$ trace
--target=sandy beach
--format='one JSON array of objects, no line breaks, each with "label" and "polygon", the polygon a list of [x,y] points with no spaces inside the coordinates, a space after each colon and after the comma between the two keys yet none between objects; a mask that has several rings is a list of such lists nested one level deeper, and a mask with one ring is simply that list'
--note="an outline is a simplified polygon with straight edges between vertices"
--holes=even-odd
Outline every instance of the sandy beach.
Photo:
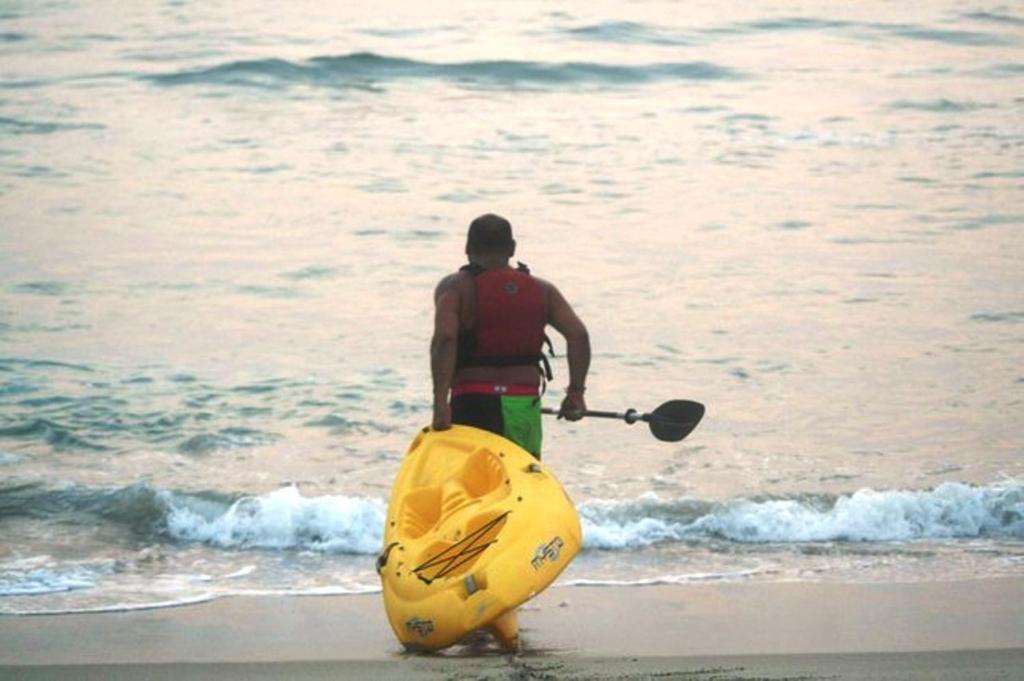
[{"label": "sandy beach", "polygon": [[726,583],[628,588],[590,587],[552,588],[527,605],[520,614],[524,647],[519,655],[503,655],[484,640],[430,656],[405,654],[391,635],[378,595],[335,597],[235,597],[187,607],[116,613],[0,618],[0,677],[7,679],[141,679],[500,678],[891,679],[1012,679],[1024,671],[1024,579],[985,580],[919,584]]}]

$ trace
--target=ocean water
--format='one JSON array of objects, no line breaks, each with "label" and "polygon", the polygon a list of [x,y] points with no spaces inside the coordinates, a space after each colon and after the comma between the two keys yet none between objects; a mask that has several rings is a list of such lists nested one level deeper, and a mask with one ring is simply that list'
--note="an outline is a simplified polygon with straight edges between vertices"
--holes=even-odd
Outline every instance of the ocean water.
[{"label": "ocean water", "polygon": [[[371,3],[108,2],[3,0],[0,17],[0,613],[19,614],[168,606],[245,593],[340,594],[373,592],[387,493],[408,441],[430,418],[428,347],[435,281],[461,264],[465,228],[475,215],[497,211],[514,222],[521,260],[558,285],[590,327],[595,353],[587,398],[592,408],[649,410],[671,398],[699,399],[709,409],[703,425],[681,444],[660,443],[642,428],[607,421],[547,422],[544,458],[581,508],[586,549],[559,582],[627,587],[720,580],[937,581],[1024,575],[1024,13],[1013,3],[662,2]],[[567,371],[560,357],[547,399],[558,402]]]}]

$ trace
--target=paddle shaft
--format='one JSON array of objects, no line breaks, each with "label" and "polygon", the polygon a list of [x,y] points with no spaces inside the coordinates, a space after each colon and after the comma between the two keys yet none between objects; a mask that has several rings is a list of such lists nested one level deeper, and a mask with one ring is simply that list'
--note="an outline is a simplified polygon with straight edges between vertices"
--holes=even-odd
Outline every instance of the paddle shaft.
[{"label": "paddle shaft", "polygon": [[[580,415],[584,417],[606,418],[621,420],[630,425],[642,420],[648,424],[653,435],[661,441],[675,442],[683,439],[697,426],[706,411],[702,404],[688,400],[672,400],[661,405],[650,413],[640,413],[631,408],[622,413],[618,412],[594,410],[585,410]],[[542,414],[558,415],[560,411],[552,408],[542,408]]]},{"label": "paddle shaft", "polygon": [[[649,421],[650,414],[639,415],[634,409],[630,409],[623,413],[610,411],[590,410],[586,410],[582,412],[582,416],[587,417],[606,418],[624,420],[628,423],[632,424],[639,420]],[[541,410],[543,414],[551,415],[555,415],[559,414],[559,410],[545,407]]]}]

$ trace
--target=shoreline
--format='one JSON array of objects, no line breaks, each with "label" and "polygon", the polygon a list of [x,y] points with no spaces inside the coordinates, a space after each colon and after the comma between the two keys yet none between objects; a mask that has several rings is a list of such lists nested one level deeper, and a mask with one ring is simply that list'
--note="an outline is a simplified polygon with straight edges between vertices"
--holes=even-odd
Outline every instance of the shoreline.
[{"label": "shoreline", "polygon": [[311,681],[346,679],[370,679],[388,681],[412,679],[460,681],[485,680],[572,679],[576,680],[675,679],[681,681],[857,681],[899,680],[904,681],[995,681],[1015,678],[1024,665],[1024,651],[1017,649],[982,651],[945,651],[913,653],[699,657],[535,658],[520,656],[496,656],[455,659],[421,658],[397,661],[303,661],[260,663],[170,663],[146,665],[73,665],[0,667],[5,679],[16,681],[46,681],[72,678],[83,681],[108,681],[115,679],[214,681],[238,681],[280,679]]},{"label": "shoreline", "polygon": [[502,655],[489,641],[457,646],[433,655],[405,654],[387,624],[379,594],[339,596],[240,596],[173,608],[106,613],[0,617],[0,676],[7,678],[195,678],[326,678],[330,676],[397,678],[543,678],[543,674],[585,678],[616,678],[677,672],[701,679],[701,669],[720,674],[785,674],[814,678],[817,673],[836,678],[833,669],[851,669],[849,679],[895,667],[932,679],[940,668],[958,668],[968,678],[985,678],[983,670],[1024,669],[1024,581],[1023,577],[905,584],[725,583],[629,587],[551,587],[520,610],[523,650],[519,655]]}]

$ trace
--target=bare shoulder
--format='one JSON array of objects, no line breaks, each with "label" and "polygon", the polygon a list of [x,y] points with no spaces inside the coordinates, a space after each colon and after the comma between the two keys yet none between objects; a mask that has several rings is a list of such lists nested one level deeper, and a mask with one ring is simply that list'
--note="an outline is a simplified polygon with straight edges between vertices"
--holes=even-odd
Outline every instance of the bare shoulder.
[{"label": "bare shoulder", "polygon": [[557,288],[549,281],[543,278],[531,275],[534,280],[539,284],[546,294],[549,294],[554,291],[557,291]]},{"label": "bare shoulder", "polygon": [[545,279],[538,277],[534,277],[535,281],[539,284],[544,292],[545,297],[549,304],[553,302],[557,303],[565,300],[557,287],[551,282]]},{"label": "bare shoulder", "polygon": [[455,272],[446,276],[439,281],[435,289],[434,297],[436,302],[442,295],[449,294],[455,294],[456,296],[460,293],[462,286],[463,272]]}]

